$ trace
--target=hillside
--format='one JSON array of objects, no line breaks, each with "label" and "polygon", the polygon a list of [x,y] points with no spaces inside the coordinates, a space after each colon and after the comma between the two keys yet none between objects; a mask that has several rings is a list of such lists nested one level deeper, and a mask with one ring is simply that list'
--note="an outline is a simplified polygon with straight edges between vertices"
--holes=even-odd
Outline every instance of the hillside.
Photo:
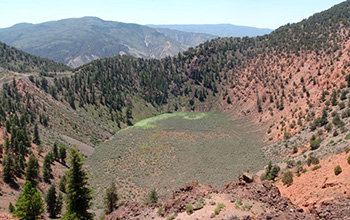
[{"label": "hillside", "polygon": [[62,64],[57,63],[51,60],[42,58],[29,54],[0,42],[0,67],[10,71],[13,71],[21,73],[30,72],[60,72],[65,71],[70,69],[70,68]]},{"label": "hillside", "polygon": [[174,55],[185,50],[189,47],[193,47],[208,40],[215,38],[215,36],[204,34],[191,33],[176,31],[172,31],[165,34],[154,29],[140,25],[109,21],[105,21],[95,17],[85,17],[81,18],[67,19],[36,24],[21,23],[8,28],[0,29],[0,41],[35,55],[51,59],[57,62],[63,63],[72,67],[76,67],[97,59],[115,56],[121,54],[131,55],[136,57],[151,58],[162,58],[170,55]]},{"label": "hillside", "polygon": [[[346,85],[346,74],[349,70],[348,60],[349,34],[348,28],[349,22],[348,1],[298,23],[284,26],[268,35],[255,38],[224,38],[207,42],[194,49],[189,50],[177,56],[160,60],[148,60],[119,57],[95,61],[76,70],[78,74],[72,80],[74,85],[78,81],[89,81],[92,86],[85,83],[78,83],[79,89],[74,91],[77,98],[80,92],[77,90],[89,91],[93,90],[102,91],[103,102],[110,106],[112,90],[118,94],[121,88],[131,94],[141,94],[142,98],[156,105],[166,106],[171,110],[176,109],[173,104],[176,97],[177,108],[184,108],[188,110],[200,111],[212,109],[212,103],[219,103],[216,108],[222,111],[234,111],[241,115],[258,114],[257,119],[264,121],[272,120],[269,135],[270,140],[284,139],[284,135],[295,134],[306,122],[314,117],[310,115],[311,110],[319,113],[322,108],[316,108],[320,103],[321,92],[327,90],[331,92],[340,88],[341,84]],[[125,98],[120,100],[118,105],[126,105]],[[133,81],[128,77],[132,76]]]},{"label": "hillside", "polygon": [[273,30],[265,28],[258,28],[228,24],[200,24],[196,25],[192,24],[184,25],[179,24],[173,25],[151,25],[150,23],[149,27],[156,28],[161,31],[163,29],[168,29],[182,31],[198,33],[202,33],[209,34],[221,37],[250,37],[263,36],[263,35],[271,33]]}]

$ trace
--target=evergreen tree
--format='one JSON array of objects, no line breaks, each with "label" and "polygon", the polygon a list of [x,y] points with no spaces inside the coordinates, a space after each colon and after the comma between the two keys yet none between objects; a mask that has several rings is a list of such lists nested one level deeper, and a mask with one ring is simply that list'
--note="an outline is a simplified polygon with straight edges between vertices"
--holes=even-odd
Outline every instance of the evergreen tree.
[{"label": "evergreen tree", "polygon": [[61,192],[66,193],[66,176],[63,176],[60,180],[59,184],[59,188]]},{"label": "evergreen tree", "polygon": [[65,162],[67,155],[66,148],[64,146],[60,146],[59,151],[59,157],[61,161],[62,165],[63,164],[67,163]]},{"label": "evergreen tree", "polygon": [[262,108],[261,103],[259,96],[257,98],[257,102],[258,112],[261,113],[262,112]]},{"label": "evergreen tree", "polygon": [[45,183],[50,183],[51,181],[50,180],[51,176],[51,172],[46,168],[44,166],[43,171],[43,179]]},{"label": "evergreen tree", "polygon": [[127,123],[130,127],[131,126],[133,125],[131,121],[131,119],[133,119],[131,107],[129,105],[126,110],[126,115]]},{"label": "evergreen tree", "polygon": [[58,151],[57,142],[55,142],[53,146],[52,152],[53,158],[54,160],[58,160],[59,152]]},{"label": "evergreen tree", "polygon": [[37,146],[37,150],[39,155],[41,155],[43,152],[43,146],[41,144]]},{"label": "evergreen tree", "polygon": [[56,210],[58,214],[61,214],[63,205],[63,199],[64,199],[62,194],[60,191],[58,194],[56,205]]},{"label": "evergreen tree", "polygon": [[51,165],[53,158],[52,154],[50,153],[46,155],[44,159],[43,168],[43,178],[46,183],[50,183],[51,174],[52,168],[51,170]]},{"label": "evergreen tree", "polygon": [[105,206],[105,210],[106,214],[109,214],[115,210],[117,203],[118,199],[118,194],[116,192],[116,188],[113,183],[113,185],[106,190],[106,194],[104,200]]},{"label": "evergreen tree", "polygon": [[41,144],[41,141],[39,135],[38,126],[36,123],[34,127],[33,142],[34,144],[39,145]]},{"label": "evergreen tree", "polygon": [[12,181],[14,176],[14,162],[11,153],[7,153],[5,157],[4,156],[3,165],[3,178],[6,183],[8,183]]},{"label": "evergreen tree", "polygon": [[14,212],[14,216],[18,217],[25,220],[35,220],[43,211],[43,202],[40,193],[36,190],[35,186],[32,185],[30,181],[27,181],[24,186],[24,188],[16,203],[16,209]]},{"label": "evergreen tree", "polygon": [[62,205],[62,194],[57,197],[56,190],[56,186],[52,184],[48,191],[45,199],[48,214],[49,213],[49,218],[53,218],[57,217],[57,215],[61,213]]},{"label": "evergreen tree", "polygon": [[25,176],[27,181],[31,182],[31,184],[35,187],[36,187],[39,175],[39,164],[37,158],[33,154],[29,157],[29,161],[28,162]]},{"label": "evergreen tree", "polygon": [[9,204],[9,208],[8,208],[10,213],[13,213],[15,210],[15,208],[11,202]]},{"label": "evergreen tree", "polygon": [[67,174],[67,187],[66,200],[67,202],[66,213],[64,214],[62,219],[67,220],[83,219],[85,220],[92,219],[93,215],[87,211],[91,207],[92,191],[88,187],[88,178],[86,173],[83,168],[83,160],[82,156],[78,151],[74,149],[70,149],[70,168]]}]

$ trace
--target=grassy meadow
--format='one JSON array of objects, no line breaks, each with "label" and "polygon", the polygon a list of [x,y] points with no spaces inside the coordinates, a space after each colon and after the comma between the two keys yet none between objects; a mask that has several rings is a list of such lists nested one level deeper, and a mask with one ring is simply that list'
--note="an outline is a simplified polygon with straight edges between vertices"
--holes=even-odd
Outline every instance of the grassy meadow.
[{"label": "grassy meadow", "polygon": [[103,196],[103,191],[113,180],[123,200],[144,201],[151,189],[155,188],[161,197],[169,197],[173,191],[196,179],[202,184],[210,184],[217,188],[230,181],[235,181],[240,173],[247,170],[256,171],[262,168],[267,163],[261,150],[262,142],[262,132],[246,119],[231,120],[227,114],[215,112],[208,113],[174,113],[164,114],[143,120],[130,127],[117,132],[112,139],[97,146],[94,153],[86,160],[90,173],[92,186],[95,190],[98,204]]}]

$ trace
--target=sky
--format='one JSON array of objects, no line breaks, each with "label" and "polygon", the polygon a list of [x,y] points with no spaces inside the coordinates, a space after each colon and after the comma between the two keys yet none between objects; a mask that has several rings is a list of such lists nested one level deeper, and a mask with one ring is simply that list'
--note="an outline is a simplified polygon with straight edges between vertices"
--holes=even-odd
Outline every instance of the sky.
[{"label": "sky", "polygon": [[58,20],[66,18],[75,18],[87,16],[94,16],[102,19],[129,23],[146,24],[230,24],[275,29],[284,24],[297,22],[309,17],[315,13],[320,12],[329,8],[336,4],[343,2],[343,0],[0,0],[1,5],[0,22],[0,28],[8,27],[18,23],[26,22],[29,23],[39,23],[47,21]]}]

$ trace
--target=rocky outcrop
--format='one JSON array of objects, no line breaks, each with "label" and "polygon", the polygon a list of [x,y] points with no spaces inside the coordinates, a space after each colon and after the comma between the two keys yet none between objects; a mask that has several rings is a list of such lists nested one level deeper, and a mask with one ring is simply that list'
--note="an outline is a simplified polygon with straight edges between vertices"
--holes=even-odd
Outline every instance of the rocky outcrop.
[{"label": "rocky outcrop", "polygon": [[319,205],[315,205],[315,206],[311,208],[311,213],[312,213],[319,218],[317,219],[332,220],[349,220],[350,218],[350,198],[336,197],[338,198],[329,199],[320,203]]},{"label": "rocky outcrop", "polygon": [[[105,218],[107,220],[130,219],[153,219],[156,208],[162,206],[163,208],[159,214],[159,217],[165,217],[175,213],[182,213],[186,211],[187,204],[199,201],[201,197],[205,197],[216,194],[224,195],[227,197],[231,197],[231,202],[234,203],[239,198],[255,202],[264,205],[268,211],[262,213],[257,215],[249,215],[241,216],[241,219],[303,219],[312,220],[317,219],[315,213],[306,212],[302,209],[292,204],[290,200],[281,196],[280,191],[271,182],[265,181],[261,183],[251,182],[253,183],[247,183],[241,180],[242,181],[228,183],[221,191],[217,191],[208,185],[199,186],[198,182],[194,182],[174,192],[171,200],[163,203],[148,205],[141,205],[137,203],[126,203],[117,210]],[[235,214],[235,210],[233,210],[231,214]]]},{"label": "rocky outcrop", "polygon": [[232,202],[239,198],[243,198],[247,200],[263,203],[265,207],[269,210],[269,212],[261,214],[258,219],[316,219],[314,215],[303,211],[304,210],[296,206],[287,198],[282,197],[280,192],[278,188],[268,181],[263,181],[262,183],[258,183],[254,182],[249,184],[243,181],[238,182],[231,182],[225,185],[224,189],[219,192],[220,193],[230,195],[232,196]]},{"label": "rocky outcrop", "polygon": [[133,220],[142,219],[150,219],[151,214],[155,208],[162,206],[164,208],[160,214],[162,216],[166,216],[175,213],[180,213],[186,211],[186,205],[207,195],[213,193],[218,192],[209,185],[200,185],[197,180],[174,192],[172,199],[166,202],[162,203],[147,205],[141,205],[135,202],[129,202],[120,207],[114,212],[107,216],[106,216],[105,220],[110,220],[129,219]]},{"label": "rocky outcrop", "polygon": [[200,199],[200,197],[204,197],[211,193],[215,193],[218,192],[209,185],[199,185],[197,181],[195,181],[182,188],[181,188],[173,193],[173,197],[172,200],[165,202],[163,208],[164,206],[164,212],[161,213],[166,216],[167,215],[174,213],[178,213],[183,212],[186,210],[186,205],[192,202]]}]

